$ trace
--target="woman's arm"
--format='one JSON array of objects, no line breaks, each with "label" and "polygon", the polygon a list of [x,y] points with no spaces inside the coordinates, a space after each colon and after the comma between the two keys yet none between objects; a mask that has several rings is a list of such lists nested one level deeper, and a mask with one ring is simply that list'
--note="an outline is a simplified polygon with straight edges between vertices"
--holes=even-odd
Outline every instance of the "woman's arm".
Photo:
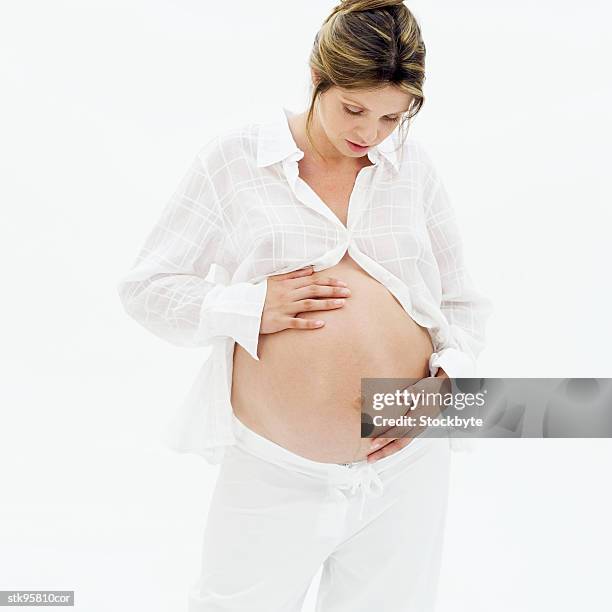
[{"label": "woman's arm", "polygon": [[212,182],[207,153],[214,140],[199,151],[144,243],[129,273],[122,277],[116,288],[125,311],[144,327],[159,337],[173,344],[186,347],[206,346],[214,337],[226,336],[234,338],[258,361],[257,350],[260,323],[266,291],[266,281],[256,284],[247,283],[225,284],[204,280],[213,262],[227,270],[231,268],[226,249],[227,236],[216,190]]},{"label": "woman's arm", "polygon": [[440,309],[449,323],[450,331],[443,348],[432,354],[430,358],[430,372],[433,377],[440,367],[451,378],[472,377],[476,376],[476,360],[485,345],[485,335],[486,321],[493,311],[492,302],[477,290],[465,265],[462,240],[455,213],[444,185],[428,155],[423,151],[426,170],[424,186],[424,204],[427,229],[430,239],[434,256],[439,270],[441,289]]}]

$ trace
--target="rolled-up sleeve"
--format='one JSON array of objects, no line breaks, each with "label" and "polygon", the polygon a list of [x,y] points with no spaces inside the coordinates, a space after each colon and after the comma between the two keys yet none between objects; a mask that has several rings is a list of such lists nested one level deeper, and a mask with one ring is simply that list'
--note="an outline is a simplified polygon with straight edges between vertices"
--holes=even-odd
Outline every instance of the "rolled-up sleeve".
[{"label": "rolled-up sleeve", "polygon": [[160,338],[178,346],[197,347],[208,345],[214,337],[224,336],[234,338],[256,361],[260,325],[267,288],[266,279],[256,284],[245,282],[231,284],[211,281],[207,279],[212,263],[227,271],[232,265],[227,253],[228,235],[206,154],[212,142],[200,149],[147,237],[130,270],[118,282],[117,291],[125,311],[142,326]]},{"label": "rolled-up sleeve", "polygon": [[426,216],[426,224],[436,262],[440,273],[441,299],[439,306],[449,325],[449,333],[442,347],[438,347],[429,359],[430,375],[435,376],[440,366],[452,378],[476,377],[476,361],[485,346],[487,320],[494,311],[493,303],[478,290],[465,265],[462,239],[456,215],[445,186],[428,155],[424,154],[427,161],[427,172],[424,187],[424,205]]}]

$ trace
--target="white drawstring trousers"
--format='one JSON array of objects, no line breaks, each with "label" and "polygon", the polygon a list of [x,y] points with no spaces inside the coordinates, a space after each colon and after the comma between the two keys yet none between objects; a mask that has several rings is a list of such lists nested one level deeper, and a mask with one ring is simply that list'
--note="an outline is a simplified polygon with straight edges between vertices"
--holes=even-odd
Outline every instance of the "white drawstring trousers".
[{"label": "white drawstring trousers", "polygon": [[296,454],[249,429],[233,414],[236,444],[226,448],[214,490],[204,534],[201,572],[189,589],[188,612],[299,612],[313,578],[323,564],[316,606],[316,612],[434,612],[437,592],[447,506],[450,465],[450,448],[448,438],[417,438],[401,450],[370,464],[365,460],[347,464],[316,462]]}]

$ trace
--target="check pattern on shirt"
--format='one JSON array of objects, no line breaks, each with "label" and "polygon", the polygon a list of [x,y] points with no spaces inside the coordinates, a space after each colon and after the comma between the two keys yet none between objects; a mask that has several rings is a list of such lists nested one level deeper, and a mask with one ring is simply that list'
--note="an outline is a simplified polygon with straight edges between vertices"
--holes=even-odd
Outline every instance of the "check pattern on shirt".
[{"label": "check pattern on shirt", "polygon": [[[457,217],[444,184],[423,144],[409,136],[402,146],[396,132],[367,154],[374,165],[361,169],[350,198],[347,227],[298,175],[298,160],[303,157],[292,136],[286,119],[292,112],[284,108],[272,121],[247,124],[210,139],[196,155],[146,238],[129,272],[119,281],[118,292],[127,313],[148,330],[166,341],[182,346],[212,346],[214,339],[240,343],[256,360],[260,321],[266,294],[266,277],[314,264],[314,271],[324,270],[339,262],[346,250],[363,269],[389,289],[413,319],[428,329],[434,348],[429,365],[432,376],[441,366],[451,378],[475,376],[477,358],[485,344],[485,324],[493,310],[492,303],[477,289],[466,267]],[[217,398],[226,391],[218,381]],[[211,447],[217,438],[209,432]]]}]

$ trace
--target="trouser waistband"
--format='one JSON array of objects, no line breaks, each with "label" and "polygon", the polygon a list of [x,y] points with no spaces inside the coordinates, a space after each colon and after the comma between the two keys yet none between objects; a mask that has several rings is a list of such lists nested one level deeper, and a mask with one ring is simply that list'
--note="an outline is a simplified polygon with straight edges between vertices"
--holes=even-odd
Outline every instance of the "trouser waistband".
[{"label": "trouser waistband", "polygon": [[349,463],[330,463],[314,461],[291,451],[260,435],[246,426],[232,413],[232,423],[237,446],[243,450],[262,459],[293,471],[319,479],[333,487],[347,490],[353,495],[360,487],[362,495],[360,518],[362,517],[366,496],[378,497],[383,494],[384,487],[379,475],[388,468],[420,451],[429,444],[432,440],[417,438],[402,449],[388,456],[373,462],[368,462],[366,459]]}]

